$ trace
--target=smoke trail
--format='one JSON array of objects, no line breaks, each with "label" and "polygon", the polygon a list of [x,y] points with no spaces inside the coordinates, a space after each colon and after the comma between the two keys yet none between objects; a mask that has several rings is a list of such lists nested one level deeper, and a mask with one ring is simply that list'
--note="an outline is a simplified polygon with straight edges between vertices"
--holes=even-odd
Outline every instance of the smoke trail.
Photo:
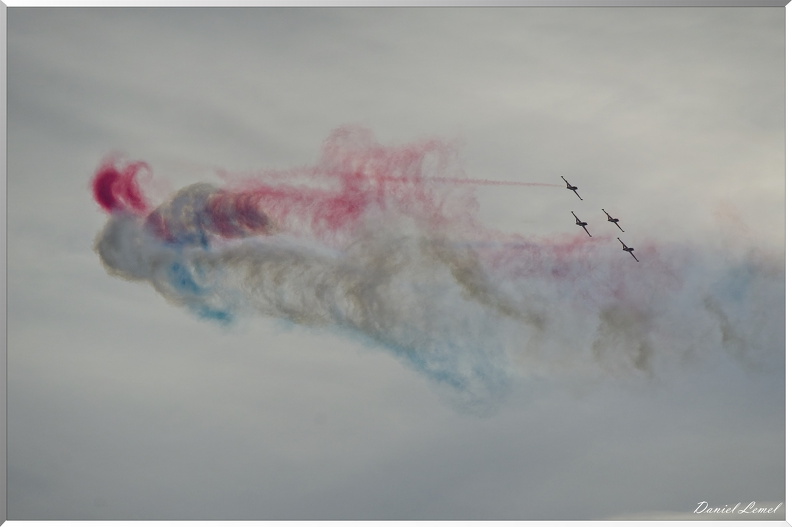
[{"label": "smoke trail", "polygon": [[454,178],[436,177],[431,179],[432,182],[437,182],[457,184],[485,185],[490,186],[525,186],[534,187],[538,186],[545,187],[563,187],[562,185],[550,183],[524,182],[506,181],[500,180],[478,179]]},{"label": "smoke trail", "polygon": [[309,326],[340,330],[391,351],[396,358],[447,388],[467,408],[486,408],[506,393],[515,374],[547,374],[605,366],[623,370],[651,372],[654,363],[664,357],[737,346],[743,355],[772,357],[783,345],[783,318],[764,317],[763,331],[755,331],[756,318],[783,307],[782,272],[738,254],[726,265],[686,247],[662,247],[643,241],[639,265],[609,239],[566,234],[549,240],[504,233],[485,227],[478,219],[474,185],[435,186],[435,181],[464,182],[449,146],[434,140],[393,147],[379,145],[365,129],[341,128],[328,137],[317,165],[293,170],[261,172],[254,177],[226,177],[223,188],[204,183],[187,186],[157,207],[150,206],[140,186],[151,173],[145,162],[124,164],[117,159],[102,164],[93,179],[95,200],[111,216],[96,240],[96,250],[109,273],[128,280],[148,281],[167,300],[207,319],[228,325],[237,317],[257,313]]}]

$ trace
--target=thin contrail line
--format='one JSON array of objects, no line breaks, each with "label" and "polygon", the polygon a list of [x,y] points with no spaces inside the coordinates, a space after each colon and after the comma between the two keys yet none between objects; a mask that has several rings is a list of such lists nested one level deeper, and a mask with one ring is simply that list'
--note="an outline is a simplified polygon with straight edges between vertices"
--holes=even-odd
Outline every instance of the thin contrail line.
[{"label": "thin contrail line", "polygon": [[440,183],[463,184],[482,185],[505,186],[529,186],[562,187],[565,185],[550,183],[526,182],[463,178],[439,177],[424,177],[416,178],[393,176],[375,176],[374,179],[381,181],[393,181],[423,183]]},{"label": "thin contrail line", "polygon": [[548,183],[526,182],[506,181],[479,179],[451,178],[443,177],[433,177],[424,180],[430,182],[437,181],[441,182],[467,184],[484,185],[509,186],[535,186],[558,187],[562,187],[564,185]]}]

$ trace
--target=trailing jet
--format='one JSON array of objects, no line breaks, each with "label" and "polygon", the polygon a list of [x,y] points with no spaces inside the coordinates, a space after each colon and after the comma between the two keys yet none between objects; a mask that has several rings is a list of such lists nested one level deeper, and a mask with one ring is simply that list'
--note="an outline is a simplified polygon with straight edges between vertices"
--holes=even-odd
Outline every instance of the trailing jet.
[{"label": "trailing jet", "polygon": [[619,223],[618,225],[619,220],[618,218],[614,218],[609,215],[604,209],[602,209],[605,214],[606,214],[608,219],[607,221],[614,223],[623,233],[625,231],[620,227]]},{"label": "trailing jet", "polygon": [[576,220],[576,224],[582,227],[591,238],[592,236],[588,231],[586,228],[587,222],[583,222],[577,217],[573,211],[572,212],[572,213]]},{"label": "trailing jet", "polygon": [[576,186],[572,186],[562,175],[561,177],[565,182],[567,186],[566,188],[573,191],[579,198],[581,201],[582,199],[577,192],[578,187]]},{"label": "trailing jet", "polygon": [[623,246],[623,250],[629,252],[632,257],[638,262],[639,261],[635,255],[633,254],[634,248],[629,247],[622,241],[617,236],[617,239],[621,242]]}]

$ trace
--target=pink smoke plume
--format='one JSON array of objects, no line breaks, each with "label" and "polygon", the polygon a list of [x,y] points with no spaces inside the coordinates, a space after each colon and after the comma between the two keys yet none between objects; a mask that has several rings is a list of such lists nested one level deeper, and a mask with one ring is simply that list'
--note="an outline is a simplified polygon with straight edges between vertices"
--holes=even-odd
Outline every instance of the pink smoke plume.
[{"label": "pink smoke plume", "polygon": [[144,162],[135,162],[120,166],[117,159],[112,158],[103,162],[94,176],[93,185],[94,197],[98,204],[107,212],[113,212],[123,210],[135,213],[142,214],[149,210],[149,206],[144,196],[138,180],[138,174],[142,171],[150,172],[150,166]]}]

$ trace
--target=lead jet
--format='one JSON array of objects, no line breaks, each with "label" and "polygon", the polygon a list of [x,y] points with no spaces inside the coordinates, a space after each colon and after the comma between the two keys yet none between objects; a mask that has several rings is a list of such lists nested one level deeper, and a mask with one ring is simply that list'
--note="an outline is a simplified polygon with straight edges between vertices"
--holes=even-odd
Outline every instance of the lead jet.
[{"label": "lead jet", "polygon": [[617,236],[617,238],[622,244],[624,252],[625,251],[629,252],[629,253],[636,261],[637,262],[639,261],[635,255],[633,254],[634,248],[629,247],[622,241]]},{"label": "lead jet", "polygon": [[587,222],[583,222],[577,217],[573,211],[571,211],[576,220],[576,224],[582,227],[591,238],[592,236],[588,231],[586,228]]},{"label": "lead jet", "polygon": [[604,209],[602,209],[605,214],[606,214],[608,219],[607,221],[614,223],[623,233],[625,231],[620,227],[619,223],[618,225],[619,220],[618,218],[614,218],[609,215]]},{"label": "lead jet", "polygon": [[576,186],[572,186],[562,175],[561,177],[565,182],[567,186],[566,188],[573,191],[579,198],[581,201],[582,199],[577,192],[578,187]]}]

